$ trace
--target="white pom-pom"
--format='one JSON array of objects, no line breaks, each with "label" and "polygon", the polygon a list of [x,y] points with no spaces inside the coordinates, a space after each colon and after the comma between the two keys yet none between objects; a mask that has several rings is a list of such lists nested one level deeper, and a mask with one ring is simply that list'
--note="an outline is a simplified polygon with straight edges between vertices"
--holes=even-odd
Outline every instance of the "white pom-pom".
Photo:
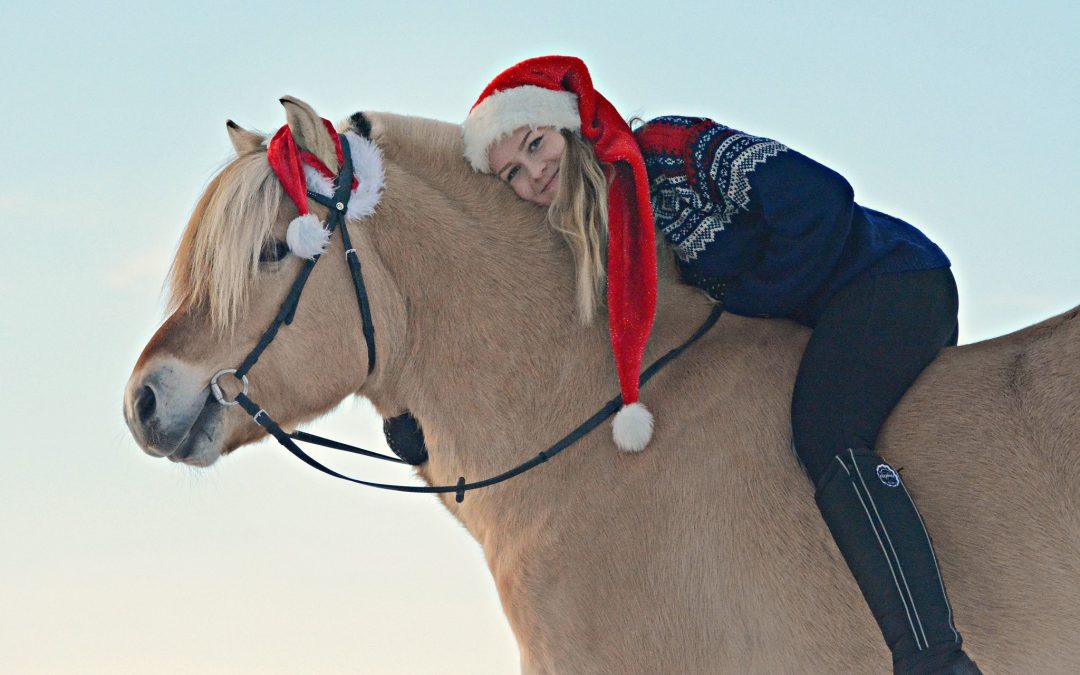
[{"label": "white pom-pom", "polygon": [[307,214],[295,218],[289,225],[286,236],[286,242],[291,252],[301,258],[310,259],[323,253],[329,241],[330,233],[323,225],[319,218],[312,214]]},{"label": "white pom-pom", "polygon": [[643,450],[651,439],[653,428],[653,417],[647,408],[639,402],[634,402],[621,408],[613,420],[613,437],[616,444],[621,450],[628,452],[637,452]]}]

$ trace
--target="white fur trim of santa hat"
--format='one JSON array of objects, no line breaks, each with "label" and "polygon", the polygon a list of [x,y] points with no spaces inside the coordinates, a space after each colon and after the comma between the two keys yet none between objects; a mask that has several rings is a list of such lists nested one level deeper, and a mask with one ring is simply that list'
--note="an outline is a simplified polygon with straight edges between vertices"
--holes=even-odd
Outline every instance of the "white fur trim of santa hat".
[{"label": "white fur trim of santa hat", "polygon": [[553,90],[533,85],[523,85],[493,93],[475,105],[463,124],[462,135],[464,143],[465,157],[476,171],[486,173],[492,171],[488,159],[488,150],[492,144],[519,128],[526,126],[533,128],[548,126],[579,132],[581,125],[577,96],[571,92]]},{"label": "white fur trim of santa hat", "polygon": [[[349,131],[344,134],[348,140],[353,166],[354,175],[358,182],[357,187],[352,191],[346,212],[346,216],[350,221],[371,215],[380,199],[385,180],[381,151],[373,142]],[[326,197],[333,197],[335,190],[332,178],[326,176],[313,166],[304,163],[303,167],[306,184],[309,190]]]},{"label": "white fur trim of santa hat", "polygon": [[626,452],[637,452],[643,450],[648,444],[651,439],[653,430],[653,417],[647,408],[639,402],[634,402],[622,407],[616,415],[613,421],[613,439],[618,448]]}]

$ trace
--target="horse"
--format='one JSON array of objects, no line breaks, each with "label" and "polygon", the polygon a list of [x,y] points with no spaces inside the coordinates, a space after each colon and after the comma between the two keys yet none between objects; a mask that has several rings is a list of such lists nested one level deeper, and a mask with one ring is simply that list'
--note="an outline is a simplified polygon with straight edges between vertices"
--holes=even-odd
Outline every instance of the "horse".
[{"label": "horse", "polygon": [[[450,493],[436,497],[480,544],[519,648],[522,673],[886,673],[890,657],[876,625],[815,507],[811,488],[790,448],[790,402],[796,370],[810,330],[787,320],[727,315],[641,390],[657,420],[652,442],[642,453],[620,453],[602,426],[542,467],[455,500]],[[384,184],[373,214],[346,223],[366,281],[378,359],[370,373],[341,238],[333,237],[294,314],[250,373],[250,395],[287,430],[326,413],[348,396],[365,396],[384,417],[410,410],[423,426],[430,459],[414,471],[431,486],[497,474],[550,446],[617,393],[605,317],[585,323],[576,311],[572,255],[541,209],[521,201],[492,177],[474,173],[464,161],[458,125],[392,114],[364,112],[339,124],[376,147]],[[886,422],[877,451],[902,472],[931,534],[967,650],[986,672],[1072,673],[1080,662],[1080,307],[1004,337],[945,350],[917,380]],[[206,466],[266,433],[241,410],[217,404],[207,387],[213,373],[240,362],[275,315],[303,261],[280,252],[294,208],[268,166],[264,136],[227,123],[237,155],[208,185],[186,226],[170,273],[171,313],[141,352],[125,390],[125,418],[144,452],[194,466]],[[679,282],[672,255],[660,247],[657,314],[644,361],[648,364],[686,339],[713,309],[711,298]],[[297,144],[336,170],[339,160],[313,136],[321,120],[307,103],[285,97],[286,117]],[[328,209],[313,203],[312,213],[325,218]]]}]

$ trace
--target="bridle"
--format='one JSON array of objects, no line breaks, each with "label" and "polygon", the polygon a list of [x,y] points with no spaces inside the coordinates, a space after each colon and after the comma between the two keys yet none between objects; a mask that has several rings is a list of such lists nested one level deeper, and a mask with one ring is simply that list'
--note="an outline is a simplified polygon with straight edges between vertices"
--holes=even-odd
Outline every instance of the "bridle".
[{"label": "bridle", "polygon": [[[304,287],[321,255],[316,255],[305,262],[277,314],[256,345],[237,368],[220,370],[210,380],[210,393],[218,403],[225,406],[238,405],[292,454],[310,466],[331,476],[358,484],[382,489],[416,493],[454,493],[457,503],[463,502],[465,492],[496,484],[525,472],[549,460],[583,437],[617,412],[621,405],[621,396],[616,396],[592,416],[556,443],[531,459],[495,476],[470,483],[461,475],[455,485],[417,486],[378,483],[350,477],[328,468],[305,453],[294,441],[300,441],[397,463],[407,463],[401,459],[299,431],[287,433],[271,418],[269,414],[248,396],[249,386],[248,373],[282,328],[292,323]],[[342,166],[336,178],[336,190],[331,198],[308,189],[306,196],[330,209],[325,226],[331,235],[340,229],[357,300],[368,355],[367,374],[372,375],[376,360],[374,328],[359,258],[351,242],[345,222],[346,213],[353,183],[354,169],[348,140],[344,134],[339,134],[342,151]],[[640,386],[707,332],[723,312],[723,302],[718,300],[706,319],[691,337],[649,366],[640,376]],[[220,379],[228,374],[241,384],[241,392],[230,401],[221,388]]]}]

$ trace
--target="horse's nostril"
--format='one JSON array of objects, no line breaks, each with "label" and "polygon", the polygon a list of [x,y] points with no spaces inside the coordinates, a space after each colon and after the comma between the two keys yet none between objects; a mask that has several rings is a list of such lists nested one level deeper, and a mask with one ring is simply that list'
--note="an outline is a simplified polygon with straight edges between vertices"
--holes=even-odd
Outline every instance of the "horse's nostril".
[{"label": "horse's nostril", "polygon": [[152,388],[144,385],[139,391],[135,403],[135,409],[138,421],[145,426],[153,416],[156,409],[156,396]]}]

